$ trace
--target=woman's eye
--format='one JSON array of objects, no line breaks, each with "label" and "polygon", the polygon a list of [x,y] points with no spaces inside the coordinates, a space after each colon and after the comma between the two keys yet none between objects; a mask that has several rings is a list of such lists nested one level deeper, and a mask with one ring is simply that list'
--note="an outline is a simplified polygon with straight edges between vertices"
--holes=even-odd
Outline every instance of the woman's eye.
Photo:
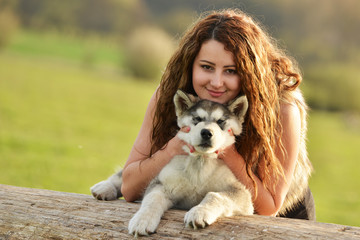
[{"label": "woman's eye", "polygon": [[202,68],[206,70],[212,70],[213,68],[209,65],[201,65]]},{"label": "woman's eye", "polygon": [[229,74],[237,74],[237,71],[234,69],[228,69],[225,71]]}]

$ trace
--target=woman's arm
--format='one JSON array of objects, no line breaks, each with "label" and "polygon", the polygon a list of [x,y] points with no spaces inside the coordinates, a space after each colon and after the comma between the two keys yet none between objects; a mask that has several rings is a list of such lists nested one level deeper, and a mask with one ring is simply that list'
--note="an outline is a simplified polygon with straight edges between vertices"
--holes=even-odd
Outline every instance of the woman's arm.
[{"label": "woman's arm", "polygon": [[[257,196],[255,199],[253,194],[253,201],[256,213],[260,215],[276,215],[280,209],[285,199],[287,193],[289,189],[298,155],[299,151],[301,124],[300,114],[299,110],[296,106],[288,104],[281,104],[281,123],[283,128],[282,141],[286,154],[283,154],[279,147],[276,150],[276,154],[282,165],[286,179],[281,178],[275,188],[275,193],[271,192],[263,186],[261,179],[251,172],[253,178],[257,184],[258,192]],[[222,157],[223,161],[227,164],[237,178],[244,184],[254,193],[254,187],[252,181],[246,172],[246,165],[244,159],[236,150],[234,146],[229,147],[231,148],[226,149]],[[259,166],[261,169],[261,162]]]},{"label": "woman's arm", "polygon": [[176,155],[185,154],[181,147],[185,144],[176,136],[169,141],[165,148],[156,152],[149,159],[149,155],[151,147],[151,137],[153,126],[153,122],[154,114],[157,102],[156,91],[150,101],[146,111],[143,123],[124,167],[122,175],[123,181],[121,191],[126,201],[134,201],[140,198],[144,192],[145,189],[153,178],[158,175],[162,168]]}]

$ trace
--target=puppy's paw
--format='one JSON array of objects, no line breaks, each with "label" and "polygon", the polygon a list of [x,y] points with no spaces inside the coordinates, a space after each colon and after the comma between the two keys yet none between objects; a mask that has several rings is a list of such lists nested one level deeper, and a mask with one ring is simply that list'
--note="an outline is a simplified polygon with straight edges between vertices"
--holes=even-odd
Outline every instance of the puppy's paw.
[{"label": "puppy's paw", "polygon": [[128,229],[129,233],[135,236],[136,237],[141,236],[145,236],[155,232],[159,224],[160,220],[155,217],[151,210],[142,210],[140,209],[133,217],[130,221],[129,224]]},{"label": "puppy's paw", "polygon": [[105,180],[98,183],[91,187],[91,192],[94,197],[99,200],[104,200],[106,201],[113,200],[117,199],[117,191],[114,185],[109,180]]},{"label": "puppy's paw", "polygon": [[204,207],[200,206],[195,206],[186,213],[184,220],[186,226],[192,228],[196,229],[200,228],[204,228],[209,225],[213,224],[217,219],[217,214],[216,214],[212,211]]}]

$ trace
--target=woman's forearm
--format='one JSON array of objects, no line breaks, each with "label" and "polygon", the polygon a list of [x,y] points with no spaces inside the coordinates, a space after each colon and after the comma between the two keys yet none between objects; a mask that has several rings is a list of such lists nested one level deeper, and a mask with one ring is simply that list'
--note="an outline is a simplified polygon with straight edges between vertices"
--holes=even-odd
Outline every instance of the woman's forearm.
[{"label": "woman's forearm", "polygon": [[137,200],[141,198],[146,188],[152,179],[157,176],[163,167],[171,160],[172,156],[168,154],[166,150],[159,150],[151,157],[143,160],[135,161],[126,166],[123,171],[123,182],[121,191],[126,201],[130,201],[129,202]]},{"label": "woman's forearm", "polygon": [[[253,202],[256,213],[260,215],[275,215],[279,209],[274,198],[271,193],[264,186],[260,179],[252,172],[249,172],[252,176],[253,180],[248,176],[246,169],[245,161],[243,158],[235,149],[231,148],[226,151],[221,157],[226,164],[231,170],[237,179],[245,185],[249,189],[252,194],[253,198]],[[253,182],[255,180],[257,187],[257,194],[255,197],[255,188]]]},{"label": "woman's forearm", "polygon": [[[130,154],[128,162],[125,166],[123,170],[123,176],[122,193],[126,201],[134,201],[140,198],[143,194],[145,189],[153,178],[157,176],[163,168],[174,156],[178,155],[187,154],[182,148],[185,143],[176,136],[170,140],[163,149],[159,150],[150,157],[143,160],[144,156],[134,149],[137,149],[135,144]],[[183,129],[181,130],[187,132],[189,129]]]}]

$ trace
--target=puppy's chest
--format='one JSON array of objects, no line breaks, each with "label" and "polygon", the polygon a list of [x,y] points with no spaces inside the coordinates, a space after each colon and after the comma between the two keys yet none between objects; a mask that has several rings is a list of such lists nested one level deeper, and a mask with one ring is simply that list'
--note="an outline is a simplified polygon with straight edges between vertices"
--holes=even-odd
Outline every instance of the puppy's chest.
[{"label": "puppy's chest", "polygon": [[236,180],[232,173],[222,161],[217,159],[204,159],[186,156],[177,156],[167,165],[164,168],[159,175],[159,180],[168,192],[176,198],[183,198],[188,196],[188,198],[196,198],[196,195],[200,197],[211,191],[221,191],[228,187]]}]

